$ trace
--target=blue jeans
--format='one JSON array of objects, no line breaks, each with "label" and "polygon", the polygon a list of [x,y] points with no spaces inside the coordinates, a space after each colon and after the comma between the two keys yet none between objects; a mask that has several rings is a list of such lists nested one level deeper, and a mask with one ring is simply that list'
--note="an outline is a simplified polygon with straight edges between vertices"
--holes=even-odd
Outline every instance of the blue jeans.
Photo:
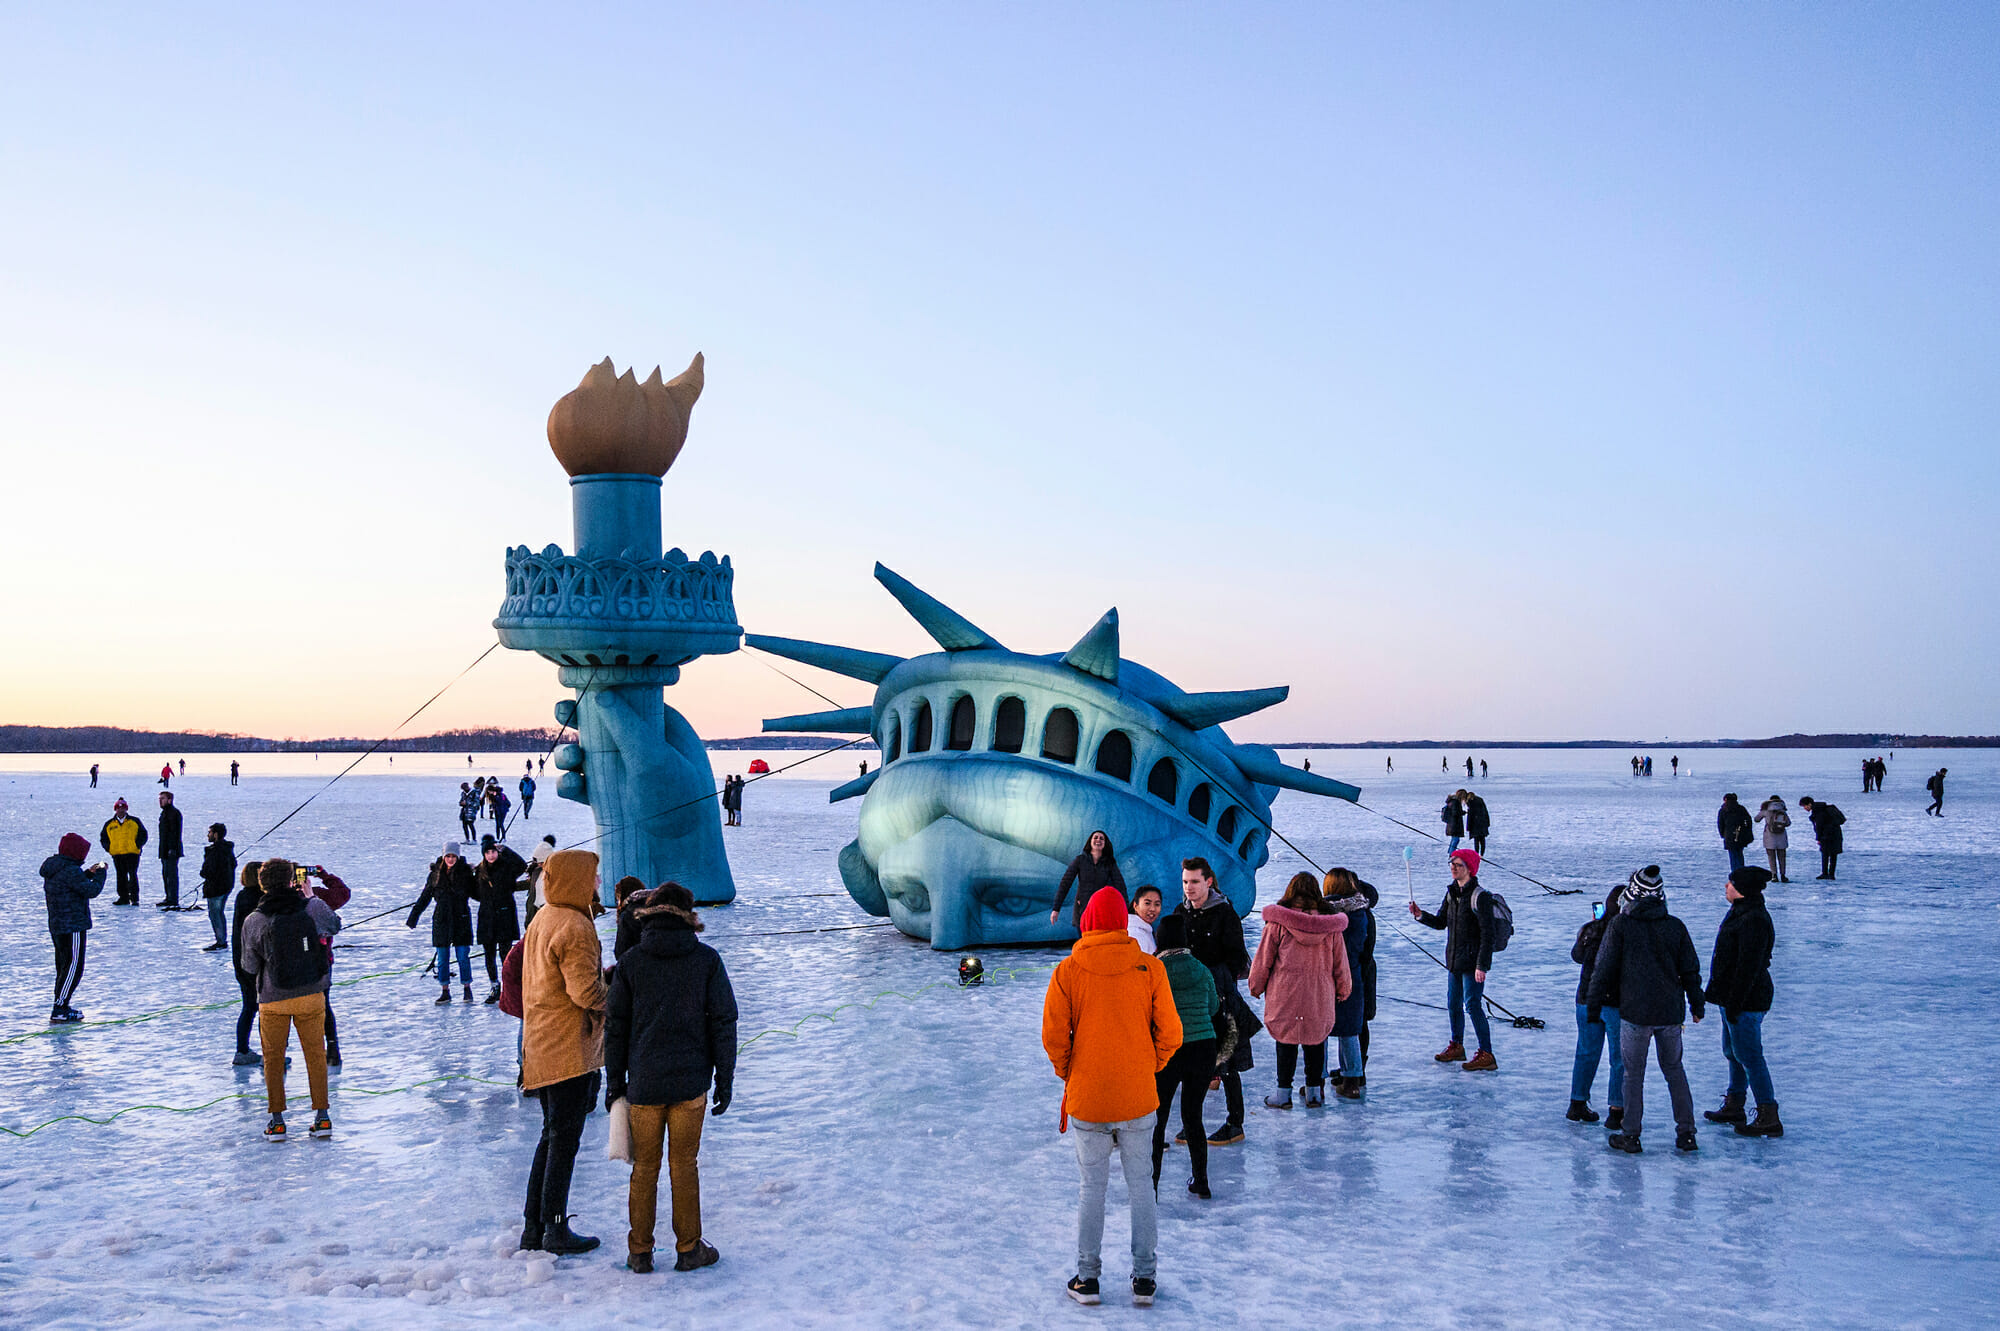
[{"label": "blue jeans", "polygon": [[1151,1140],[1155,1116],[1151,1114],[1125,1122],[1097,1123],[1072,1118],[1070,1122],[1079,1164],[1080,1188],[1078,1223],[1078,1274],[1087,1279],[1099,1279],[1102,1274],[1101,1248],[1105,1223],[1105,1208],[1111,1154],[1119,1155],[1130,1207],[1132,1276],[1152,1278],[1156,1273],[1157,1225],[1156,1198],[1151,1179]]},{"label": "blue jeans", "polygon": [[217,946],[226,946],[228,942],[227,926],[224,914],[229,900],[226,896],[208,897],[206,903],[208,916],[214,935]]},{"label": "blue jeans", "polygon": [[1730,846],[1726,848],[1729,858],[1731,871],[1735,871],[1745,867],[1745,858],[1743,848]]},{"label": "blue jeans", "polygon": [[1722,1036],[1723,1050],[1730,1069],[1728,1092],[1732,1097],[1742,1097],[1748,1089],[1759,1106],[1776,1103],[1775,1092],[1761,1045],[1761,1025],[1765,1012],[1728,1013],[1722,1014]]},{"label": "blue jeans", "polygon": [[1344,1078],[1360,1078],[1363,1074],[1363,1065],[1360,1036],[1335,1036],[1339,1050],[1338,1075]]},{"label": "blue jeans", "polygon": [[1475,979],[1473,973],[1449,972],[1447,1000],[1453,1042],[1463,1044],[1465,1012],[1469,1006],[1474,1031],[1478,1041],[1478,1051],[1491,1050],[1490,1032],[1483,1002],[1483,983]]},{"label": "blue jeans", "polygon": [[450,956],[455,951],[462,984],[469,986],[472,982],[472,974],[470,966],[470,946],[458,946],[454,948],[440,946],[435,949],[437,974],[440,981],[445,987],[449,987],[451,981]]},{"label": "blue jeans", "polygon": [[1618,1008],[1606,1006],[1600,1010],[1601,1022],[1592,1024],[1587,1018],[1588,1006],[1580,1002],[1575,1009],[1578,1035],[1572,1073],[1571,1100],[1588,1101],[1603,1051],[1608,1041],[1610,1060],[1607,1088],[1607,1102],[1610,1107],[1622,1109],[1624,1105],[1624,1069],[1621,1044],[1619,1036],[1620,1020]]},{"label": "blue jeans", "polygon": [[1452,836],[1448,838],[1447,851],[1448,856],[1459,848],[1462,838],[1459,836]]}]

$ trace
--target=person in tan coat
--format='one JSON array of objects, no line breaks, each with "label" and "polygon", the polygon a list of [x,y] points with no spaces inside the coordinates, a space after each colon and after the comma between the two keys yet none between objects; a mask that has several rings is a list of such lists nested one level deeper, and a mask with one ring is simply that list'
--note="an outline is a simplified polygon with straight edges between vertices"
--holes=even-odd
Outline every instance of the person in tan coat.
[{"label": "person in tan coat", "polygon": [[548,857],[541,879],[545,907],[537,912],[521,942],[522,1088],[542,1104],[543,1127],[529,1177],[520,1247],[564,1256],[597,1248],[600,1239],[572,1232],[565,1207],[583,1125],[595,1099],[595,1073],[603,1067],[607,993],[592,908],[596,901],[598,857],[589,851],[565,850]]},{"label": "person in tan coat", "polygon": [[1043,1013],[1043,1044],[1055,1073],[1064,1081],[1063,1128],[1075,1127],[1081,1186],[1078,1231],[1078,1274],[1066,1286],[1070,1297],[1083,1304],[1098,1304],[1105,1197],[1112,1151],[1119,1152],[1131,1207],[1134,1304],[1151,1305],[1155,1291],[1157,1233],[1156,1200],[1151,1178],[1151,1133],[1158,1102],[1156,1074],[1167,1065],[1182,1044],[1183,1028],[1162,963],[1143,953],[1126,929],[1126,902],[1118,888],[1106,886],[1092,896],[1081,918],[1082,936],[1051,976]]}]

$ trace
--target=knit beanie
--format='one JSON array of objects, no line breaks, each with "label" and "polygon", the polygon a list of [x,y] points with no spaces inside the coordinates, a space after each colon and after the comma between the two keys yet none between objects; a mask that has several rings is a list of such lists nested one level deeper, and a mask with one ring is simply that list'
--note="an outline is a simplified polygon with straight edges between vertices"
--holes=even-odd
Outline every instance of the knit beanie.
[{"label": "knit beanie", "polygon": [[1188,948],[1186,920],[1181,915],[1175,913],[1162,916],[1154,926],[1156,949],[1162,953],[1172,950]]},{"label": "knit beanie", "polygon": [[1449,858],[1463,861],[1471,875],[1477,876],[1481,862],[1481,858],[1475,851],[1468,849],[1460,849],[1452,852]]},{"label": "knit beanie", "polygon": [[461,843],[455,840],[448,840],[443,843],[442,854],[462,857],[462,848]]},{"label": "knit beanie", "polygon": [[1108,886],[1098,890],[1091,898],[1082,915],[1081,927],[1083,932],[1104,931],[1126,932],[1128,909],[1123,894],[1114,887]]},{"label": "knit beanie", "polygon": [[59,841],[58,853],[80,864],[89,856],[90,844],[82,835],[72,832],[63,835]]},{"label": "knit beanie", "polygon": [[1664,885],[1659,866],[1649,865],[1629,876],[1623,895],[1622,909],[1628,913],[1649,900],[1664,900]]},{"label": "knit beanie", "polygon": [[489,833],[482,836],[481,841],[481,848],[482,854],[488,850],[494,849],[497,844],[493,835]]},{"label": "knit beanie", "polygon": [[1746,898],[1760,899],[1766,887],[1773,877],[1767,869],[1747,865],[1731,871],[1728,881]]}]

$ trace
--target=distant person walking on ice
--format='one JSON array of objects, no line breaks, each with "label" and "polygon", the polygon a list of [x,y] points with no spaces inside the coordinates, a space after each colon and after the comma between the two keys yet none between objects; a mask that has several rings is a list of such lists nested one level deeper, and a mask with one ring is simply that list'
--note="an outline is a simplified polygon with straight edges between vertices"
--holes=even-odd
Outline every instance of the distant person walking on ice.
[{"label": "distant person walking on ice", "polygon": [[141,853],[149,838],[146,828],[139,820],[130,817],[127,802],[121,797],[115,801],[113,815],[100,830],[100,845],[111,856],[116,876],[115,905],[135,905],[139,903],[140,889],[138,871]]},{"label": "distant person walking on ice", "polygon": [[1112,1152],[1119,1154],[1131,1211],[1132,1295],[1135,1305],[1150,1306],[1156,1291],[1157,1205],[1150,1178],[1150,1138],[1159,1100],[1156,1079],[1182,1045],[1183,1029],[1164,967],[1143,954],[1127,931],[1124,893],[1107,885],[1092,897],[1081,916],[1082,936],[1051,976],[1043,1008],[1043,1047],[1056,1074],[1064,1083],[1060,1126],[1074,1129],[1080,1177],[1077,1274],[1067,1283],[1068,1296],[1082,1304],[1098,1304],[1105,1198]]},{"label": "distant person walking on ice", "polygon": [[470,783],[461,783],[459,802],[459,818],[463,840],[473,840],[477,835],[475,822],[478,797],[474,792]]},{"label": "distant person walking on ice", "polygon": [[1587,1016],[1595,1019],[1614,994],[1618,1000],[1625,1082],[1623,1131],[1608,1138],[1613,1150],[1641,1154],[1645,1067],[1649,1046],[1656,1049],[1660,1067],[1669,1087],[1678,1151],[1697,1151],[1693,1103],[1682,1063],[1684,1023],[1691,1005],[1696,1024],[1704,1018],[1700,963],[1684,923],[1668,913],[1658,866],[1649,865],[1629,877],[1619,915],[1611,920],[1599,949],[1589,992]]},{"label": "distant person walking on ice", "polygon": [[[1411,916],[1429,928],[1446,931],[1445,964],[1448,971],[1447,1003],[1451,1029],[1451,1042],[1433,1058],[1439,1063],[1464,1062],[1464,1071],[1497,1071],[1483,999],[1483,987],[1490,969],[1497,934],[1491,897],[1481,889],[1476,876],[1481,857],[1471,850],[1454,850],[1450,859],[1453,882],[1435,913],[1425,912],[1414,902],[1408,903]],[[1463,1047],[1464,1023],[1468,1007],[1478,1044],[1477,1053],[1468,1061]]]},{"label": "distant person walking on ice", "polygon": [[1788,848],[1788,831],[1791,821],[1785,802],[1778,795],[1773,795],[1762,804],[1755,820],[1764,823],[1762,842],[1772,874],[1780,882],[1789,882],[1786,864]]},{"label": "distant person walking on ice", "polygon": [[1475,793],[1466,790],[1464,796],[1466,831],[1475,852],[1484,858],[1486,854],[1486,843],[1491,829],[1491,816],[1485,801]]},{"label": "distant person walking on ice", "polygon": [[[1769,970],[1775,939],[1774,927],[1762,896],[1770,877],[1766,871],[1751,867],[1732,873],[1724,889],[1730,908],[1718,929],[1704,997],[1720,1010],[1723,1032],[1723,1050],[1729,1069],[1729,1083],[1721,1108],[1703,1113],[1710,1122],[1733,1124],[1737,1135],[1783,1137],[1774,1087],[1763,1052],[1761,1026],[1775,996]],[[1755,1123],[1745,1120],[1746,1091],[1755,1095]]]},{"label": "distant person walking on ice", "polygon": [[1474,774],[1474,766],[1472,757],[1468,756],[1465,761],[1465,768],[1468,779],[1472,779]]},{"label": "distant person walking on ice", "polygon": [[1831,803],[1816,802],[1809,796],[1802,796],[1798,804],[1807,815],[1814,829],[1821,855],[1822,870],[1815,880],[1835,881],[1836,877],[1837,860],[1844,847],[1844,838],[1841,829],[1846,817]]},{"label": "distant person walking on ice", "polygon": [[1487,761],[1482,759],[1479,763],[1480,780],[1485,780],[1488,774],[1488,765]]},{"label": "distant person walking on ice", "polygon": [[99,764],[93,763],[89,769],[90,783],[90,788],[94,789],[98,787],[99,771],[100,771]]},{"label": "distant person walking on ice", "polygon": [[183,758],[178,761],[179,776],[185,777],[186,767],[186,760]]},{"label": "distant person walking on ice", "polygon": [[1744,867],[1744,851],[1754,839],[1753,820],[1747,809],[1739,801],[1736,793],[1726,793],[1717,816],[1717,828],[1728,855],[1731,871]]},{"label": "distant person walking on ice", "polygon": [[1670,759],[1670,766],[1674,777],[1678,777],[1678,771],[1679,761],[1677,755],[1673,755]]},{"label": "distant person walking on ice", "polygon": [[1933,797],[1931,805],[1925,810],[1927,814],[1941,817],[1944,798],[1945,784],[1948,769],[1942,767],[1926,781],[1926,789]]},{"label": "distant person walking on ice", "polygon": [[525,820],[530,819],[537,788],[536,783],[532,775],[524,774],[519,783],[518,787],[522,802],[521,811],[521,818]]},{"label": "distant person walking on ice", "polygon": [[159,909],[176,911],[180,909],[179,894],[179,863],[184,854],[182,831],[183,820],[170,791],[161,791],[158,795],[159,808],[157,853],[160,863],[164,898],[156,904]]},{"label": "distant person walking on ice", "polygon": [[60,838],[57,853],[47,858],[39,868],[44,885],[48,924],[55,958],[54,995],[49,1020],[50,1026],[81,1022],[83,1014],[70,1006],[84,968],[88,932],[93,925],[88,901],[102,893],[108,868],[101,862],[84,869],[89,843],[77,833],[68,833]]},{"label": "distant person walking on ice", "polygon": [[1093,831],[1087,839],[1086,849],[1072,860],[1062,876],[1050,917],[1052,923],[1057,920],[1074,884],[1076,893],[1072,909],[1073,921],[1081,933],[1082,915],[1087,904],[1104,886],[1116,887],[1122,900],[1126,896],[1127,888],[1108,836],[1102,829]]},{"label": "distant person walking on ice", "polygon": [[1441,818],[1446,832],[1448,857],[1458,850],[1465,831],[1464,807],[1463,803],[1466,793],[1462,788],[1448,796],[1441,810]]},{"label": "distant person walking on ice", "polygon": [[163,764],[157,784],[163,787],[169,787],[173,774],[171,764]]},{"label": "distant person walking on ice", "polygon": [[240,763],[233,759],[229,765],[230,779],[231,786],[237,786],[239,782]]}]

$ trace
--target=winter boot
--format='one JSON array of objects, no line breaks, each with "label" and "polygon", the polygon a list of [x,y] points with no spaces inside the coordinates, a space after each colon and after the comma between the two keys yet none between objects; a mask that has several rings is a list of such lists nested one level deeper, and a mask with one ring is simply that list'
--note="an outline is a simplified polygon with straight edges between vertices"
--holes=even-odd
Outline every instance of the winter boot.
[{"label": "winter boot", "polygon": [[1595,1123],[1599,1121],[1600,1115],[1590,1108],[1586,1100],[1571,1100],[1566,1116],[1568,1121],[1580,1123]]},{"label": "winter boot", "polygon": [[1134,1306],[1147,1307],[1153,1304],[1156,1292],[1156,1280],[1148,1277],[1134,1276],[1131,1285]]},{"label": "winter boot", "polygon": [[626,1265],[629,1271],[638,1274],[647,1274],[654,1273],[654,1254],[650,1251],[644,1252],[629,1253]]},{"label": "winter boot", "polygon": [[1704,1111],[1703,1117],[1708,1121],[1719,1124],[1743,1124],[1747,1121],[1744,1110],[1745,1102],[1745,1095],[1737,1093],[1726,1093],[1720,1109]]},{"label": "winter boot", "polygon": [[1619,1132],[1623,1130],[1623,1108],[1619,1106],[1610,1106],[1607,1111],[1604,1126],[1608,1132]]},{"label": "winter boot", "polygon": [[493,986],[484,1001],[485,1005],[497,1005],[500,995],[499,987]]},{"label": "winter boot", "polygon": [[1733,1128],[1737,1135],[1749,1137],[1766,1137],[1781,1138],[1784,1134],[1784,1129],[1779,1117],[1779,1107],[1776,1102],[1758,1104],[1753,1122],[1739,1123]]},{"label": "winter boot", "polygon": [[1291,1087],[1280,1087],[1276,1093],[1265,1097],[1264,1102],[1268,1108],[1290,1111],[1293,1107],[1293,1093]]},{"label": "winter boot", "polygon": [[542,1247],[544,1228],[539,1222],[525,1222],[519,1242],[519,1248],[523,1251],[539,1251]]},{"label": "winter boot", "polygon": [[1087,1279],[1079,1275],[1074,1277],[1066,1284],[1066,1291],[1069,1297],[1080,1304],[1087,1305],[1098,1305],[1101,1301],[1098,1279],[1093,1278]]},{"label": "winter boot", "polygon": [[330,1139],[333,1134],[333,1126],[329,1114],[324,1109],[316,1112],[309,1134],[314,1139]]},{"label": "winter boot", "polygon": [[439,997],[434,1001],[436,1005],[447,1005],[453,1002],[449,985],[448,983],[443,986]]},{"label": "winter boot", "polygon": [[565,1216],[552,1224],[545,1226],[542,1237],[541,1250],[559,1256],[580,1254],[597,1248],[600,1243],[599,1237],[577,1234],[571,1229],[568,1222],[573,1217]]},{"label": "winter boot", "polygon": [[1677,1151],[1686,1152],[1695,1152],[1699,1149],[1696,1131],[1693,1127],[1678,1127],[1676,1131],[1676,1138],[1675,1147]]},{"label": "winter boot", "polygon": [[1207,1179],[1191,1179],[1186,1189],[1189,1193],[1199,1198],[1206,1200],[1211,1198],[1211,1193]]},{"label": "winter boot", "polygon": [[1638,1134],[1615,1133],[1610,1135],[1607,1140],[1611,1149],[1635,1155],[1643,1152]]},{"label": "winter boot", "polygon": [[1465,1060],[1466,1056],[1462,1043],[1457,1040],[1452,1040],[1444,1049],[1434,1056],[1435,1061],[1442,1063],[1461,1062]]},{"label": "winter boot", "polygon": [[287,1134],[287,1128],[283,1113],[279,1112],[270,1115],[263,1135],[267,1141],[280,1142],[285,1141]]},{"label": "winter boot", "polygon": [[1305,1089],[1304,1096],[1304,1106],[1309,1109],[1319,1109],[1325,1106],[1323,1087],[1309,1084]]},{"label": "winter boot", "polygon": [[246,1049],[237,1051],[232,1060],[232,1066],[239,1067],[261,1067],[262,1059],[261,1054]]},{"label": "winter boot", "polygon": [[1496,1059],[1490,1050],[1481,1050],[1463,1064],[1462,1071],[1497,1071],[1498,1067]]},{"label": "winter boot", "polygon": [[471,1004],[475,1001],[471,985],[468,983],[463,986],[463,1001],[467,1004]]},{"label": "winter boot", "polygon": [[1340,1098],[1353,1101],[1362,1100],[1365,1087],[1365,1076],[1343,1078],[1336,1088],[1336,1093]]},{"label": "winter boot", "polygon": [[675,1269],[679,1272],[691,1271],[714,1265],[719,1259],[719,1251],[704,1240],[698,1240],[696,1249],[677,1254]]}]

